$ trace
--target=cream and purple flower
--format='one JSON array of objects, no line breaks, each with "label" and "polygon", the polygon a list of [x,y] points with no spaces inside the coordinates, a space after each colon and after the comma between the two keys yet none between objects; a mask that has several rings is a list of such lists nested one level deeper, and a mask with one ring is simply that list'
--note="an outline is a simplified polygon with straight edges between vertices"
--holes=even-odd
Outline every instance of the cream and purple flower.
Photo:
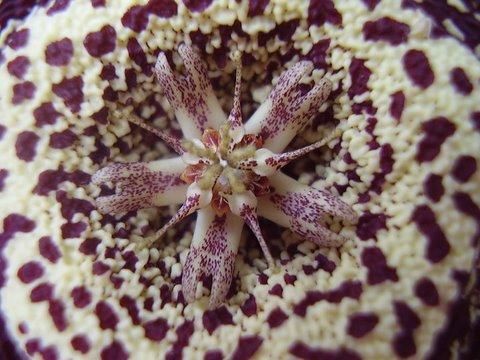
[{"label": "cream and purple flower", "polygon": [[241,84],[241,62],[237,60],[237,69],[233,107],[227,118],[213,91],[206,66],[196,52],[183,43],[178,50],[185,66],[185,75],[176,74],[171,68],[164,53],[160,53],[155,69],[156,75],[175,114],[183,134],[183,140],[167,132],[154,128],[137,118],[127,119],[156,134],[178,153],[178,157],[150,162],[116,163],[99,170],[91,179],[95,184],[114,183],[116,187],[115,195],[102,196],[97,199],[97,208],[104,213],[116,214],[143,208],[182,204],[177,212],[156,234],[158,239],[172,226],[194,212],[198,213],[190,250],[184,266],[182,281],[183,294],[188,302],[194,302],[197,292],[197,285],[203,276],[212,276],[213,280],[209,303],[211,309],[224,302],[234,273],[235,260],[244,223],[253,231],[270,267],[275,265],[259,225],[258,216],[266,218],[321,246],[338,247],[344,243],[345,238],[329,230],[324,222],[329,215],[350,223],[356,221],[356,214],[346,203],[328,192],[304,185],[279,170],[288,163],[326,144],[336,133],[318,142],[294,151],[281,153],[312,118],[329,95],[332,85],[324,78],[306,93],[298,86],[303,77],[313,71],[313,63],[301,60],[280,76],[276,85],[266,100],[247,121],[243,122],[240,102]]}]

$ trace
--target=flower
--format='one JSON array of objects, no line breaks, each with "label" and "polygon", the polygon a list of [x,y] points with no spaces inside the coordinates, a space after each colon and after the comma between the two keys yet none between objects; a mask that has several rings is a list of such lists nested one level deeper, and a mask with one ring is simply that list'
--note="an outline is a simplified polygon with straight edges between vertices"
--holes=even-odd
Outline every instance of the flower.
[{"label": "flower", "polygon": [[276,85],[268,97],[247,122],[243,122],[240,103],[241,83],[241,63],[238,59],[233,107],[228,117],[224,113],[212,89],[206,66],[196,52],[184,43],[177,49],[184,62],[185,77],[173,72],[164,53],[160,53],[155,68],[155,73],[182,129],[183,139],[152,127],[135,117],[129,120],[159,136],[178,153],[178,157],[150,162],[116,163],[99,170],[91,179],[96,185],[111,182],[116,185],[116,194],[99,197],[96,201],[99,212],[115,214],[148,207],[182,204],[178,211],[157,233],[157,238],[162,236],[166,230],[192,213],[197,211],[197,219],[190,249],[184,268],[182,280],[183,294],[188,302],[195,301],[197,284],[203,276],[212,276],[212,286],[209,303],[210,309],[219,306],[225,299],[231,282],[242,229],[245,224],[253,231],[270,266],[274,266],[274,262],[260,228],[258,216],[266,218],[321,246],[339,247],[346,239],[330,230],[323,223],[327,214],[348,222],[356,222],[356,214],[346,203],[326,191],[304,185],[279,171],[283,166],[330,141],[332,136],[298,150],[281,153],[297,133],[306,125],[329,95],[332,87],[330,81],[323,79],[306,93],[298,87],[299,81],[314,69],[310,61],[300,61],[281,75]]}]

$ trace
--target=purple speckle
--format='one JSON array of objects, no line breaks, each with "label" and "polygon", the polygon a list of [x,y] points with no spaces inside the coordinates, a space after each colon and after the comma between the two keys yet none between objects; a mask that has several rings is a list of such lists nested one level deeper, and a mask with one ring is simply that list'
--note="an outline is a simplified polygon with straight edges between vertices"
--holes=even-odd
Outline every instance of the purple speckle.
[{"label": "purple speckle", "polygon": [[349,316],[349,321],[347,327],[347,333],[353,337],[358,338],[363,337],[369,333],[375,328],[379,321],[379,319],[377,315],[373,313],[357,313]]},{"label": "purple speckle", "polygon": [[124,347],[120,342],[116,341],[115,341],[103,349],[102,350],[100,356],[101,356],[101,360],[128,360],[129,355],[124,348]]},{"label": "purple speckle", "polygon": [[43,103],[33,111],[33,113],[35,120],[35,124],[37,127],[41,127],[45,125],[53,125],[61,114],[61,113],[57,112],[55,108],[51,102]]},{"label": "purple speckle", "polygon": [[77,76],[72,78],[64,78],[60,83],[52,85],[52,91],[58,96],[63,99],[66,106],[74,113],[76,113],[80,111],[82,103],[84,99],[83,89],[83,80],[81,76]]},{"label": "purple speckle", "polygon": [[92,266],[92,273],[95,275],[100,276],[106,273],[110,268],[104,263],[100,261],[96,261]]},{"label": "purple speckle", "polygon": [[479,133],[480,131],[480,112],[473,112],[471,115],[470,119],[475,130],[476,129]]},{"label": "purple speckle", "polygon": [[400,326],[403,330],[412,331],[419,327],[421,323],[421,321],[417,314],[403,301],[394,301],[394,311],[398,322]]},{"label": "purple speckle", "polygon": [[25,346],[27,353],[31,356],[32,356],[40,350],[40,343],[38,339],[31,339],[27,341]]},{"label": "purple speckle", "polygon": [[101,79],[111,81],[109,80],[113,80],[118,77],[116,74],[115,66],[111,64],[106,64],[108,65],[104,65],[100,74]]},{"label": "purple speckle", "polygon": [[268,322],[270,328],[275,328],[280,326],[288,319],[288,315],[281,309],[277,307],[272,311],[270,313],[267,318],[267,324]]},{"label": "purple speckle", "polygon": [[451,172],[454,179],[461,183],[464,183],[470,180],[470,179],[474,174],[477,170],[477,164],[476,159],[472,156],[464,155],[457,158],[454,164]]},{"label": "purple speckle", "polygon": [[22,29],[13,32],[7,36],[6,41],[6,45],[15,50],[19,49],[23,47],[27,44],[29,37],[29,29]]},{"label": "purple speckle", "polygon": [[67,196],[66,192],[62,191],[58,191],[56,195],[56,200],[60,203],[61,207],[61,213],[63,217],[67,220],[71,221],[75,214],[80,213],[87,216],[94,210],[95,210],[95,206],[90,202],[86,200],[82,199],[70,198]]},{"label": "purple speckle", "polygon": [[62,332],[63,331],[67,328],[68,324],[65,315],[65,307],[62,301],[58,300],[51,300],[49,303],[49,313],[58,331]]},{"label": "purple speckle", "polygon": [[44,272],[44,270],[40,263],[32,261],[30,261],[20,267],[17,273],[18,278],[24,283],[27,284],[31,283],[36,280],[43,276]]},{"label": "purple speckle", "polygon": [[36,89],[36,87],[33,82],[27,81],[26,82],[15,84],[12,89],[13,93],[12,100],[13,105],[17,105],[21,103],[26,100],[30,100],[34,98],[34,96]]},{"label": "purple speckle", "polygon": [[445,192],[443,184],[443,180],[441,176],[433,173],[428,175],[423,184],[424,193],[426,197],[430,199],[431,201],[436,202],[440,201]]},{"label": "purple speckle", "polygon": [[374,10],[375,8],[381,0],[362,0],[363,2],[367,7],[370,11]]},{"label": "purple speckle", "polygon": [[55,1],[51,7],[47,10],[47,15],[52,15],[59,12],[66,10],[70,3],[70,0],[55,0]]},{"label": "purple speckle", "polygon": [[148,22],[148,14],[144,6],[135,5],[128,9],[121,19],[122,25],[131,29],[136,32],[140,32],[146,29]]},{"label": "purple speckle", "polygon": [[327,52],[330,46],[330,39],[325,39],[319,41],[312,46],[312,48],[306,56],[309,60],[313,62],[314,66],[318,69],[327,69],[327,64],[326,60]]},{"label": "purple speckle", "polygon": [[206,352],[204,356],[204,360],[223,360],[224,358],[223,354],[221,350],[210,350]]},{"label": "purple speckle", "polygon": [[100,31],[90,33],[86,36],[83,43],[88,53],[93,57],[100,57],[114,51],[116,46],[116,32],[114,28],[110,25],[106,25],[99,30]]},{"label": "purple speckle", "polygon": [[69,64],[74,52],[73,45],[72,41],[68,38],[63,38],[63,39],[53,42],[48,45],[45,50],[45,58],[48,65],[55,66],[64,66]]},{"label": "purple speckle", "polygon": [[363,250],[361,255],[362,263],[368,270],[368,274],[367,276],[369,285],[376,285],[388,280],[395,282],[398,281],[398,276],[396,270],[388,265],[384,254],[379,248],[375,247],[368,247]]},{"label": "purple speckle", "polygon": [[249,0],[248,15],[250,17],[258,16],[263,14],[267,5],[268,5],[269,1],[270,0]]},{"label": "purple speckle", "polygon": [[225,306],[223,306],[217,309],[206,311],[203,315],[202,320],[203,325],[210,335],[220,326],[223,325],[233,325],[233,319],[231,314]]},{"label": "purple speckle", "polygon": [[404,94],[402,91],[398,91],[391,95],[390,113],[394,119],[395,118],[398,122],[400,120],[403,113],[404,108],[406,99]]},{"label": "purple speckle", "polygon": [[75,335],[71,340],[71,345],[73,349],[83,354],[85,354],[89,352],[90,348],[90,343],[87,337],[83,335]]},{"label": "purple speckle", "polygon": [[97,302],[95,309],[95,313],[99,321],[100,328],[103,330],[108,329],[115,330],[117,326],[119,320],[117,315],[112,308],[108,303],[104,301]]},{"label": "purple speckle", "polygon": [[330,360],[361,360],[362,358],[355,352],[347,348],[342,347],[336,350],[327,350],[317,347],[311,347],[307,345],[302,342],[297,342],[290,347],[289,352],[296,357],[300,359],[309,360],[313,359]]},{"label": "purple speckle", "polygon": [[7,70],[11,75],[16,77],[19,79],[23,79],[23,78],[27,71],[29,66],[30,66],[30,60],[25,56],[19,56],[7,63]]},{"label": "purple speckle", "polygon": [[16,141],[15,145],[15,149],[17,157],[22,160],[26,162],[32,161],[35,157],[37,144],[40,138],[36,133],[29,131],[24,131],[19,134]]},{"label": "purple speckle", "polygon": [[441,147],[448,137],[452,136],[456,130],[456,126],[445,117],[438,117],[433,119],[429,120],[422,124],[422,131],[424,132],[424,136],[417,147],[416,159],[419,163],[432,161],[440,153]]},{"label": "purple speckle", "polygon": [[61,230],[62,238],[64,239],[79,238],[84,230],[86,230],[87,226],[84,222],[80,221],[81,222],[68,222],[64,224],[61,226]]},{"label": "purple speckle", "polygon": [[22,215],[13,213],[8,215],[4,220],[3,223],[4,235],[8,235],[13,236],[17,232],[25,232],[23,233],[31,232],[35,227],[35,222]]},{"label": "purple speckle", "polygon": [[237,347],[232,355],[232,360],[246,360],[252,358],[254,354],[255,354],[262,344],[264,339],[259,336],[253,335],[251,336],[244,336],[240,338]]},{"label": "purple speckle", "polygon": [[340,13],[336,9],[332,0],[310,0],[308,11],[308,21],[309,25],[314,25],[321,26],[328,22],[334,25],[340,25],[342,22],[342,17]]},{"label": "purple speckle", "polygon": [[480,209],[478,205],[474,202],[469,194],[461,192],[456,192],[453,196],[453,200],[457,209],[461,212],[471,217],[480,225]]},{"label": "purple speckle", "polygon": [[214,1],[212,0],[183,0],[184,5],[191,11],[194,12],[199,12],[203,11],[210,6],[210,4]]},{"label": "purple speckle", "polygon": [[434,212],[426,205],[419,205],[414,211],[412,215],[412,219],[421,233],[427,238],[426,257],[430,262],[437,263],[444,259],[448,254],[450,250],[450,245],[444,233],[436,221]]},{"label": "purple speckle", "polygon": [[269,290],[269,294],[272,295],[277,296],[281,298],[283,295],[283,289],[281,285],[280,284],[276,284]]},{"label": "purple speckle", "polygon": [[136,301],[132,298],[127,295],[124,295],[120,300],[120,306],[126,309],[129,315],[132,320],[133,324],[137,325],[140,324],[139,312]]},{"label": "purple speckle", "polygon": [[349,68],[349,72],[352,82],[351,86],[348,90],[348,94],[351,100],[355,95],[360,95],[368,91],[368,82],[371,75],[371,72],[365,64],[365,60],[354,58],[351,63]]},{"label": "purple speckle", "polygon": [[416,85],[423,89],[427,88],[433,84],[435,76],[431,67],[428,59],[422,50],[413,49],[406,52],[403,58],[403,63],[405,70],[412,81]]},{"label": "purple speckle", "polygon": [[148,322],[143,325],[143,327],[145,331],[145,336],[149,339],[155,341],[159,341],[163,340],[167,333],[169,329],[169,327],[168,323],[165,319],[161,318],[158,318],[158,319],[151,321]]},{"label": "purple speckle", "polygon": [[357,230],[356,231],[357,235],[360,239],[364,241],[372,238],[376,240],[376,236],[377,232],[383,229],[387,229],[386,224],[386,215],[382,213],[378,214],[367,212],[360,216],[357,226]]},{"label": "purple speckle", "polygon": [[245,316],[249,317],[255,315],[257,312],[257,306],[255,297],[251,294],[250,295],[248,299],[247,299],[241,307],[241,309]]},{"label": "purple speckle", "polygon": [[454,88],[460,93],[464,95],[470,95],[473,90],[473,86],[467,75],[463,69],[458,67],[455,67],[450,73],[450,80]]},{"label": "purple speckle", "polygon": [[0,124],[0,140],[3,139],[4,136],[6,131],[6,127],[4,125]]},{"label": "purple speckle", "polygon": [[95,255],[97,246],[100,244],[101,240],[97,238],[93,237],[94,238],[88,238],[86,239],[80,244],[79,251],[86,255]]},{"label": "purple speckle", "polygon": [[410,30],[409,26],[406,24],[398,21],[389,17],[383,17],[374,21],[369,21],[364,24],[363,29],[363,35],[366,40],[375,41],[384,41],[389,43],[392,45],[398,45],[407,41]]},{"label": "purple speckle", "polygon": [[0,169],[0,192],[4,190],[5,185],[5,181],[8,176],[8,170],[4,169]]},{"label": "purple speckle", "polygon": [[150,0],[146,6],[146,10],[150,13],[163,18],[169,18],[177,15],[177,3],[173,0]]},{"label": "purple speckle", "polygon": [[74,132],[69,129],[67,129],[60,132],[56,132],[51,134],[50,137],[49,145],[51,148],[58,149],[64,149],[70,147],[77,140],[77,136]]},{"label": "purple speckle", "polygon": [[439,294],[435,285],[429,278],[423,278],[418,280],[414,288],[414,292],[417,297],[426,305],[431,306],[437,306],[440,302]]},{"label": "purple speckle", "polygon": [[129,38],[127,45],[127,49],[129,56],[142,70],[142,72],[148,76],[151,75],[152,72],[150,64],[148,62],[146,55],[141,46],[136,38]]},{"label": "purple speckle", "polygon": [[46,347],[45,347],[39,351],[43,359],[44,360],[57,360],[58,358],[58,353],[56,347],[55,347],[51,345]]},{"label": "purple speckle", "polygon": [[400,333],[396,334],[393,340],[392,345],[395,352],[400,358],[406,358],[415,355],[416,351],[416,347],[412,332],[406,331],[401,331]]},{"label": "purple speckle", "polygon": [[48,283],[41,283],[32,289],[30,293],[30,300],[34,303],[46,301],[50,301],[52,299],[53,295],[53,290],[54,290],[52,285]]},{"label": "purple speckle", "polygon": [[79,308],[83,308],[89,305],[91,301],[91,295],[89,291],[84,287],[83,286],[79,286],[72,289],[71,294],[75,307]]},{"label": "purple speckle", "polygon": [[54,244],[50,236],[45,236],[39,239],[39,251],[41,256],[48,260],[52,263],[55,263],[60,259],[61,255],[59,248]]}]

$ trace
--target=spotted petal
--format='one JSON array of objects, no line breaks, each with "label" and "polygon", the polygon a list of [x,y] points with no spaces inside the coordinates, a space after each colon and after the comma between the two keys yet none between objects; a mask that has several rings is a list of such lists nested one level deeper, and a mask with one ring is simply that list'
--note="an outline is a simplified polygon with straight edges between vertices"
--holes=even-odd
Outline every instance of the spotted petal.
[{"label": "spotted petal", "polygon": [[183,272],[182,281],[182,290],[186,300],[192,303],[196,298],[196,291],[197,285],[203,276],[212,276],[212,285],[209,303],[209,308],[213,309],[219,306],[224,300],[228,292],[233,276],[235,264],[235,258],[237,253],[243,225],[243,221],[238,217],[232,214],[227,214],[223,216],[217,216],[210,206],[198,211],[197,219],[193,237],[189,253],[187,257]]},{"label": "spotted petal", "polygon": [[277,173],[269,179],[274,190],[273,194],[260,198],[258,205],[258,214],[263,217],[275,222],[280,225],[289,228],[299,235],[321,246],[330,246],[337,247],[343,244],[345,240],[343,237],[329,230],[321,224],[326,214],[329,214],[351,223],[356,222],[357,216],[351,207],[338,198],[327,192],[303,185],[297,181],[281,173]]},{"label": "spotted petal", "polygon": [[179,123],[185,137],[191,139],[196,138],[200,138],[204,130],[208,128],[218,128],[220,124],[226,121],[226,117],[213,91],[208,75],[207,67],[197,53],[189,46],[185,44],[180,44],[178,51],[183,60],[185,68],[185,76],[181,76],[173,72],[164,53],[159,54],[155,68],[155,72],[160,84],[163,88],[166,98],[174,109],[176,117]]},{"label": "spotted petal", "polygon": [[248,121],[245,125],[246,133],[260,134],[264,141],[264,146],[274,152],[281,152],[290,142],[293,138],[311,119],[318,110],[320,106],[328,97],[331,91],[332,84],[328,79],[323,79],[308,92],[304,94],[298,85],[303,76],[309,73],[313,70],[313,64],[309,61],[300,61],[281,75],[276,85],[265,102],[261,105]]},{"label": "spotted petal", "polygon": [[236,74],[235,89],[233,102],[233,106],[230,113],[228,118],[229,130],[229,134],[232,139],[234,144],[238,143],[243,137],[245,133],[245,130],[243,124],[243,119],[241,109],[241,96],[242,64],[239,56],[236,60],[236,67],[237,65]]},{"label": "spotted petal", "polygon": [[170,159],[160,160],[152,162],[119,163],[115,163],[101,169],[94,174],[92,178],[93,183],[99,185],[111,182],[115,185],[116,190],[114,195],[102,196],[96,199],[97,208],[101,212],[107,214],[116,214],[143,208],[176,204],[183,202],[187,186],[180,178],[181,173],[185,170],[185,165],[180,157]]}]

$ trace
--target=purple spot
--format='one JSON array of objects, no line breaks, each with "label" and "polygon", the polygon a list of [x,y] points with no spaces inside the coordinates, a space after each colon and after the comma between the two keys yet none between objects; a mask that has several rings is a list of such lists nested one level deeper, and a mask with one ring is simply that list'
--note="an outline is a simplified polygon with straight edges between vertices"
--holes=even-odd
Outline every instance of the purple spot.
[{"label": "purple spot", "polygon": [[6,127],[5,126],[0,124],[0,140],[3,139],[4,135],[6,131]]},{"label": "purple spot", "polygon": [[64,224],[61,226],[61,230],[62,238],[65,239],[76,238],[80,238],[82,232],[86,230],[87,226],[84,222],[80,221],[81,222],[68,222]]},{"label": "purple spot", "polygon": [[49,303],[49,313],[58,331],[62,332],[63,331],[67,328],[68,324],[65,315],[65,307],[62,301],[58,300],[51,300]]},{"label": "purple spot", "polygon": [[392,45],[398,45],[407,42],[410,29],[408,25],[404,23],[395,20],[389,17],[384,17],[373,21],[369,21],[364,24],[363,29],[364,39],[372,41],[384,41],[389,43]]},{"label": "purple spot", "polygon": [[70,0],[55,0],[55,1],[52,6],[48,9],[47,14],[48,15],[52,15],[56,13],[60,12],[64,10],[69,6],[70,2]]},{"label": "purple spot", "polygon": [[334,25],[341,25],[342,21],[341,14],[336,10],[332,0],[310,0],[308,11],[308,21],[309,25],[314,25],[321,26],[328,22]]},{"label": "purple spot", "polygon": [[38,339],[32,339],[27,341],[25,347],[28,354],[32,356],[40,350],[40,343]]},{"label": "purple spot", "polygon": [[81,76],[77,76],[72,78],[64,78],[60,83],[52,85],[52,91],[58,96],[63,99],[66,106],[74,113],[76,113],[80,111],[82,103],[84,99],[84,95],[82,90],[83,86],[83,80]]},{"label": "purple spot", "polygon": [[369,285],[376,285],[388,280],[395,282],[398,281],[398,276],[396,270],[388,265],[384,254],[379,248],[375,247],[368,247],[363,250],[361,255],[362,263],[368,270],[368,274],[367,276]]},{"label": "purple spot", "polygon": [[392,345],[395,352],[400,358],[406,358],[415,355],[416,351],[416,347],[412,332],[407,331],[402,331],[394,336]]},{"label": "purple spot", "polygon": [[43,359],[44,360],[57,360],[58,358],[58,354],[56,348],[53,346],[49,346],[40,350],[40,353]]},{"label": "purple spot", "polygon": [[91,115],[92,119],[101,124],[104,125],[108,124],[108,118],[109,112],[108,108],[104,107],[97,112]]},{"label": "purple spot", "polygon": [[114,65],[110,64],[106,64],[108,65],[104,65],[100,74],[101,79],[111,81],[109,80],[113,80],[119,76],[116,75],[116,71]]},{"label": "purple spot", "polygon": [[233,325],[233,319],[231,314],[224,305],[220,308],[213,310],[205,311],[202,318],[203,327],[209,332],[207,333],[212,334],[219,326],[224,325]]},{"label": "purple spot", "polygon": [[129,315],[132,320],[133,324],[137,325],[140,324],[139,312],[136,301],[132,298],[127,295],[124,295],[120,300],[120,306],[121,306],[126,309]]},{"label": "purple spot", "polygon": [[21,29],[23,30],[18,30],[13,32],[7,36],[6,41],[5,40],[6,45],[15,50],[17,50],[23,47],[27,44],[29,37],[29,29]]},{"label": "purple spot", "polygon": [[269,0],[249,0],[248,17],[251,17],[258,16],[263,14],[269,2]]},{"label": "purple spot", "polygon": [[269,294],[272,295],[277,296],[281,298],[283,295],[283,289],[281,285],[280,284],[276,284],[269,290]]},{"label": "purple spot", "polygon": [[472,122],[475,129],[480,132],[480,112],[475,112],[471,114],[471,122]]},{"label": "purple spot", "polygon": [[32,289],[30,293],[30,300],[34,303],[46,301],[50,301],[52,299],[54,290],[52,285],[48,283],[41,283]]},{"label": "purple spot", "polygon": [[12,91],[13,91],[12,102],[15,105],[19,104],[26,100],[30,100],[33,99],[36,90],[36,86],[31,82],[27,81],[22,83],[16,84],[14,85]]},{"label": "purple spot", "polygon": [[145,331],[145,336],[149,339],[155,341],[159,341],[163,340],[167,333],[169,329],[169,327],[168,323],[165,319],[161,318],[158,318],[158,319],[151,321],[148,322],[143,325],[143,327]]},{"label": "purple spot", "polygon": [[126,69],[125,72],[125,79],[127,86],[128,90],[131,90],[137,86],[137,78],[135,69]]},{"label": "purple spot", "polygon": [[29,66],[30,66],[30,60],[25,56],[18,56],[7,64],[7,69],[9,73],[13,76],[17,77],[19,79],[23,79],[23,78],[27,71]]},{"label": "purple spot", "polygon": [[51,133],[50,138],[49,145],[51,148],[58,149],[64,149],[70,147],[77,140],[77,136],[75,133],[68,129],[65,130],[60,132]]},{"label": "purple spot", "polygon": [[110,269],[107,265],[100,261],[96,261],[92,266],[92,273],[95,275],[99,276],[104,274]]},{"label": "purple spot", "polygon": [[39,251],[41,255],[52,263],[56,263],[61,257],[61,254],[59,249],[53,242],[50,236],[45,236],[39,239]]},{"label": "purple spot", "polygon": [[285,283],[289,285],[293,285],[297,279],[297,276],[295,275],[289,274],[285,274],[284,277]]},{"label": "purple spot", "polygon": [[433,161],[440,152],[441,147],[448,137],[452,136],[456,130],[456,126],[445,117],[438,117],[422,123],[422,129],[425,134],[423,138],[417,146],[416,159],[419,163]]},{"label": "purple spot", "polygon": [[204,10],[209,7],[213,0],[182,0],[184,4],[190,11],[195,12],[200,12]]},{"label": "purple spot", "polygon": [[374,10],[375,8],[381,0],[362,0],[370,11]]},{"label": "purple spot", "polygon": [[453,196],[453,198],[456,208],[461,212],[471,217],[480,225],[480,209],[478,205],[473,201],[469,194],[461,192],[456,192]]},{"label": "purple spot", "polygon": [[117,341],[114,341],[108,346],[102,349],[100,356],[101,356],[101,360],[128,360],[129,355],[126,351],[121,343]]},{"label": "purple spot", "polygon": [[429,199],[434,202],[438,202],[441,199],[445,192],[442,181],[443,180],[441,176],[433,173],[428,175],[424,182],[423,187],[425,195]]},{"label": "purple spot", "polygon": [[37,186],[33,189],[33,193],[44,196],[48,194],[49,192],[57,189],[60,183],[69,179],[69,174],[61,168],[57,170],[46,170],[39,174]]},{"label": "purple spot", "polygon": [[83,43],[88,53],[93,57],[99,58],[100,57],[114,51],[116,46],[116,32],[114,28],[110,25],[106,25],[98,31],[87,34]]},{"label": "purple spot", "polygon": [[468,155],[464,155],[457,158],[453,166],[452,172],[452,176],[460,183],[464,183],[470,180],[470,179],[477,170],[477,163],[475,158]]},{"label": "purple spot", "polygon": [[148,22],[148,14],[144,6],[135,5],[128,9],[121,19],[122,25],[131,29],[136,32],[140,32],[146,29]]},{"label": "purple spot", "polygon": [[74,288],[73,288],[71,292],[71,296],[73,300],[74,305],[78,308],[83,308],[87,306],[91,303],[91,295],[89,291],[83,286],[78,286]]},{"label": "purple spot", "polygon": [[43,276],[44,272],[43,268],[40,263],[32,261],[30,261],[20,267],[17,273],[18,278],[24,283],[27,284],[31,283],[36,280]]},{"label": "purple spot", "polygon": [[163,18],[169,18],[177,15],[177,3],[173,0],[150,0],[146,6],[146,10],[150,13]]},{"label": "purple spot", "polygon": [[18,158],[26,162],[29,162],[33,160],[36,154],[36,150],[37,144],[40,139],[38,135],[33,132],[29,131],[24,131],[19,134],[16,141],[15,146],[16,154]]},{"label": "purple spot", "polygon": [[313,45],[306,57],[308,59],[313,63],[316,69],[327,69],[327,64],[326,60],[327,52],[330,46],[330,39],[325,39],[319,41]]},{"label": "purple spot", "polygon": [[255,335],[247,336],[240,337],[237,347],[232,355],[232,360],[246,360],[252,358],[257,351],[263,343],[263,338]]},{"label": "purple spot", "polygon": [[51,43],[46,47],[45,52],[45,57],[46,61],[49,65],[56,66],[64,66],[69,64],[74,52],[73,45],[72,41],[68,38],[64,38],[60,40],[52,43]]},{"label": "purple spot", "polygon": [[358,222],[356,231],[357,235],[360,239],[364,241],[370,239],[377,239],[376,235],[379,230],[383,229],[387,229],[386,222],[386,215],[382,213],[378,214],[371,213],[367,211],[367,212],[361,215]]},{"label": "purple spot", "polygon": [[8,171],[5,169],[0,169],[0,192],[4,190],[5,185],[5,181],[8,176]]},{"label": "purple spot", "polygon": [[251,294],[250,294],[249,298],[245,301],[241,307],[241,309],[245,316],[250,317],[256,314],[257,312],[257,306],[255,297]]},{"label": "purple spot", "polygon": [[415,295],[426,305],[431,306],[437,306],[440,302],[439,294],[435,285],[430,279],[426,278],[422,278],[416,282],[414,290]]},{"label": "purple spot", "polygon": [[473,90],[473,86],[465,72],[462,68],[456,67],[450,73],[450,80],[455,89],[459,92],[464,95],[469,95]]},{"label": "purple spot", "polygon": [[172,345],[172,347],[166,356],[166,360],[175,360],[181,358],[182,354],[183,348],[187,346],[189,342],[190,338],[194,332],[194,325],[193,321],[186,321],[176,328],[175,332],[177,339]]},{"label": "purple spot", "polygon": [[127,44],[127,48],[129,56],[142,70],[142,72],[148,76],[150,76],[152,72],[151,67],[143,50],[136,38],[130,38]]},{"label": "purple spot", "polygon": [[403,63],[405,70],[412,81],[416,85],[423,89],[428,88],[434,81],[434,74],[430,65],[429,61],[424,52],[420,50],[413,49],[406,52],[403,58]]},{"label": "purple spot", "polygon": [[267,322],[268,322],[270,328],[275,328],[280,326],[288,319],[288,315],[283,311],[279,308],[278,307],[271,311],[267,318]]},{"label": "purple spot", "polygon": [[349,70],[350,77],[352,82],[351,86],[348,90],[348,94],[351,100],[355,95],[360,95],[368,91],[368,82],[371,75],[371,71],[365,66],[365,60],[354,58],[351,63]]},{"label": "purple spot", "polygon": [[277,27],[277,34],[279,39],[287,42],[291,40],[299,24],[299,20],[291,20],[278,24]]},{"label": "purple spot", "polygon": [[92,6],[95,8],[101,7],[105,7],[106,3],[106,0],[91,0]]},{"label": "purple spot", "polygon": [[67,196],[66,192],[62,191],[58,191],[56,195],[56,199],[61,205],[61,213],[63,217],[67,220],[71,221],[76,213],[80,213],[87,216],[94,210],[95,210],[95,206],[87,200],[71,198]]},{"label": "purple spot", "polygon": [[90,343],[87,337],[82,335],[75,335],[71,340],[71,345],[73,349],[83,354],[85,354],[89,352],[90,348]]},{"label": "purple spot", "polygon": [[35,124],[37,127],[41,127],[45,125],[54,125],[58,117],[63,114],[56,111],[56,110],[51,102],[43,103],[33,111],[33,113],[35,120]]},{"label": "purple spot", "polygon": [[434,212],[426,205],[419,205],[414,211],[412,215],[412,219],[421,233],[427,238],[426,257],[430,262],[437,263],[444,259],[448,254],[450,250],[450,245],[444,233],[436,221]]},{"label": "purple spot", "polygon": [[317,347],[311,347],[307,345],[302,342],[297,342],[289,348],[289,352],[298,358],[306,360],[316,359],[327,360],[363,360],[356,352],[347,348],[342,347],[336,350],[325,350],[321,348]]},{"label": "purple spot", "polygon": [[118,317],[110,305],[104,301],[97,302],[95,309],[95,313],[99,321],[100,328],[103,330],[108,329],[115,330],[119,321]]},{"label": "purple spot", "polygon": [[97,246],[101,243],[101,240],[97,238],[93,237],[94,238],[88,238],[82,242],[79,248],[79,251],[86,255],[95,255]]},{"label": "purple spot", "polygon": [[223,354],[221,350],[210,350],[206,352],[204,356],[204,360],[223,360],[224,358]]},{"label": "purple spot", "polygon": [[379,319],[377,315],[373,313],[357,313],[349,316],[349,321],[347,327],[347,333],[353,337],[357,338],[361,338],[368,334],[375,328],[379,321]]},{"label": "purple spot", "polygon": [[421,321],[417,314],[408,306],[408,304],[402,301],[395,301],[393,305],[394,305],[394,309],[397,320],[399,324],[402,329],[408,331],[412,331],[419,327],[421,323]]},{"label": "purple spot", "polygon": [[392,117],[399,121],[403,113],[404,108],[406,99],[404,94],[402,91],[398,91],[391,95],[390,113]]}]

